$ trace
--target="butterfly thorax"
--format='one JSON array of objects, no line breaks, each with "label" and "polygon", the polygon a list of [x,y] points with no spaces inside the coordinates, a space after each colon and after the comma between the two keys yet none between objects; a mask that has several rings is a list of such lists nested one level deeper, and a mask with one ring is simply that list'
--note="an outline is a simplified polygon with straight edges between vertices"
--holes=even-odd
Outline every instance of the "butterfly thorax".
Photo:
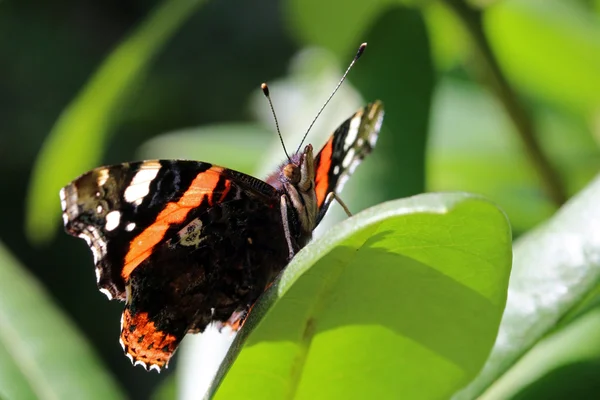
[{"label": "butterfly thorax", "polygon": [[315,189],[315,173],[313,149],[310,144],[305,147],[304,151],[294,154],[287,163],[283,164],[276,172],[268,177],[266,182],[276,188],[278,192],[286,196],[288,206],[296,216],[300,226],[300,236],[305,236],[308,241],[317,223],[318,206]]}]

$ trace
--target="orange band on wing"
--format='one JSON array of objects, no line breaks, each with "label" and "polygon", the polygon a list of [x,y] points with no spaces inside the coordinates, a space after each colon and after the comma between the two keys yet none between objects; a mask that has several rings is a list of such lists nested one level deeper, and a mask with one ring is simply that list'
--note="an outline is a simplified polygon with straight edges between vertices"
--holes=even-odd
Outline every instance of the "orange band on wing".
[{"label": "orange band on wing", "polygon": [[140,361],[146,364],[147,367],[154,365],[161,367],[165,366],[176,349],[181,339],[173,335],[158,330],[153,322],[149,320],[147,312],[140,312],[132,315],[128,309],[125,309],[123,315],[123,324],[121,334],[121,340],[126,352],[132,356],[134,361]]},{"label": "orange band on wing", "polygon": [[329,181],[329,173],[331,166],[333,147],[333,141],[334,137],[332,136],[319,153],[319,162],[315,175],[316,186],[315,188],[318,206],[321,207],[328,193]]},{"label": "orange band on wing", "polygon": [[[222,174],[223,169],[219,167],[211,167],[210,169],[199,174],[192,182],[189,188],[177,202],[169,202],[157,217],[155,221],[137,236],[131,243],[125,258],[125,264],[121,274],[124,280],[127,281],[133,270],[141,263],[150,256],[153,248],[163,239],[165,234],[171,225],[183,222],[191,210],[199,206],[205,198],[208,198],[208,202],[211,206],[213,202],[212,196]],[[230,189],[231,182],[225,181],[226,186],[219,199],[220,202]]]}]

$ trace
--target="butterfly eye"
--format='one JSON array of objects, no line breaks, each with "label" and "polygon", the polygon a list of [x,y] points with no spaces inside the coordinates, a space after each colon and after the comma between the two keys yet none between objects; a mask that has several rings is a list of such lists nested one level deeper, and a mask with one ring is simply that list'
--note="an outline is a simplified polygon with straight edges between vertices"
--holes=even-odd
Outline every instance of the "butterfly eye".
[{"label": "butterfly eye", "polygon": [[283,169],[283,173],[290,183],[295,184],[299,182],[301,177],[300,170],[295,164],[289,163]]}]

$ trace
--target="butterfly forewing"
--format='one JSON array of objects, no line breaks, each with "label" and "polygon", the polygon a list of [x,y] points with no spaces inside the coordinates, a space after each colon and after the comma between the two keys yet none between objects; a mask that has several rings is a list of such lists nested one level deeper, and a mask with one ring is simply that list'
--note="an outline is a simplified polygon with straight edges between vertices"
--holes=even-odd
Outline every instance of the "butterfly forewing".
[{"label": "butterfly forewing", "polygon": [[339,193],[347,180],[364,157],[372,151],[375,146],[384,115],[383,105],[379,100],[361,109],[339,126],[315,158],[315,168],[316,172],[315,181],[315,188],[319,209],[319,216],[323,215],[325,210],[321,210],[328,194],[332,192]]}]

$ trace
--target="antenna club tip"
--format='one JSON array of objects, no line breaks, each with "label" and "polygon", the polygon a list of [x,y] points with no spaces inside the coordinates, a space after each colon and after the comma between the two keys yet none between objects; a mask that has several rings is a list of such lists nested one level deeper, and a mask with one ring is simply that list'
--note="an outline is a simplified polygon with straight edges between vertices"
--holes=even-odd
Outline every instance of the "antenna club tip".
[{"label": "antenna club tip", "polygon": [[266,83],[262,83],[261,86],[261,90],[262,90],[264,95],[267,97],[269,97],[269,91],[268,87]]},{"label": "antenna club tip", "polygon": [[365,42],[360,45],[358,50],[357,53],[356,58],[359,58],[362,54],[367,46],[367,42]]}]

